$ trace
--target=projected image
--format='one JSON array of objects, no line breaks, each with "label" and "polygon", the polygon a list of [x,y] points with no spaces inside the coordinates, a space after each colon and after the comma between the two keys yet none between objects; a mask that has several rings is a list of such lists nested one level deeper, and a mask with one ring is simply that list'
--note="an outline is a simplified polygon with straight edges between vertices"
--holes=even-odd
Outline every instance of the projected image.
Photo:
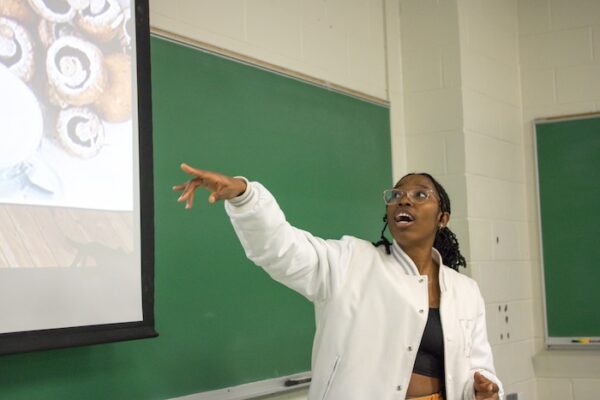
[{"label": "projected image", "polygon": [[0,0],[0,355],[37,350],[154,336],[152,300],[153,292],[153,238],[152,175],[142,175],[140,171],[152,171],[152,146],[149,59],[150,38],[147,0]]},{"label": "projected image", "polygon": [[132,83],[135,79],[132,68],[133,26],[129,0],[0,0],[0,203],[56,206],[102,210],[133,211],[133,169],[134,139],[132,125]]}]

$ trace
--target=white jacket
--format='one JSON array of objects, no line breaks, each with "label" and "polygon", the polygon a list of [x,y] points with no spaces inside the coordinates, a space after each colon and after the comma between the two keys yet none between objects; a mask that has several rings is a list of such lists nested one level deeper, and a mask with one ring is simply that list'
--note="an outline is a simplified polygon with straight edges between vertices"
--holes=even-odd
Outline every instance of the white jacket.
[{"label": "white jacket", "polygon": [[[427,276],[420,276],[413,261],[394,243],[392,254],[388,255],[382,247],[376,248],[369,242],[348,236],[338,240],[324,240],[290,225],[272,195],[260,183],[252,182],[244,194],[225,203],[225,207],[248,258],[265,269],[270,276],[308,298],[315,306],[316,328],[312,357],[312,378],[309,400],[388,400],[405,398],[415,359],[428,316]],[[476,282],[443,265],[439,253],[434,249],[434,256],[440,264],[439,278],[441,293],[440,313],[444,335],[446,400],[474,399],[473,374],[478,371],[498,384],[503,399],[502,385],[495,374],[491,349],[487,339],[484,303]]]}]

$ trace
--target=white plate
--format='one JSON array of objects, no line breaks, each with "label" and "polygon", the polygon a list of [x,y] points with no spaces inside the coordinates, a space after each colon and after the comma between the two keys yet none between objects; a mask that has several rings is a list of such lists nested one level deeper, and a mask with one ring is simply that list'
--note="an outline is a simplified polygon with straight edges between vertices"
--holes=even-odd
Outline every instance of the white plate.
[{"label": "white plate", "polygon": [[28,86],[10,72],[4,65],[0,65],[0,170],[16,166],[35,154],[40,144],[43,133],[43,121],[40,106],[37,99]]}]

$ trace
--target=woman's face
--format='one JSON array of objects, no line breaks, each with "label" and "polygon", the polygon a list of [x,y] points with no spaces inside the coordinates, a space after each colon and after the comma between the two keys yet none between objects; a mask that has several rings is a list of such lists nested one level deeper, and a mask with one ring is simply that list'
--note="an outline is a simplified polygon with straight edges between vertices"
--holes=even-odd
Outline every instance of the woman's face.
[{"label": "woman's face", "polygon": [[[396,184],[395,189],[401,190],[404,194],[397,199],[397,204],[387,205],[387,214],[388,228],[396,242],[404,249],[414,246],[431,247],[435,239],[435,235],[440,228],[447,225],[449,218],[449,213],[440,211],[440,205],[439,196],[432,181],[424,175],[407,175]],[[427,193],[429,197],[424,202],[412,201],[406,193],[412,190],[418,190],[418,194],[422,197]]]}]

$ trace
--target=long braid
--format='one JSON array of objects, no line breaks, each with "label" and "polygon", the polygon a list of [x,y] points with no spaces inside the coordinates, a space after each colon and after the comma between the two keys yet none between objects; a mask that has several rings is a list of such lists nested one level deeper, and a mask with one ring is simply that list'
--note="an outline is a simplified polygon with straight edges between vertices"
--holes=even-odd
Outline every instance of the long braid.
[{"label": "long braid", "polygon": [[391,248],[392,244],[387,238],[385,235],[385,232],[388,225],[387,219],[387,215],[384,215],[383,219],[384,223],[383,229],[381,231],[380,236],[380,240],[377,242],[372,242],[372,244],[376,247],[381,246],[379,245],[384,245],[387,254],[391,254]]},{"label": "long braid", "polygon": [[[466,260],[460,252],[458,241],[455,234],[447,227],[443,227],[437,231],[433,246],[440,252],[445,265],[458,271],[460,266],[466,267]],[[441,212],[446,212],[451,213],[451,206],[449,197],[447,193],[440,183],[435,180],[430,174],[424,173],[411,173],[404,176],[415,175],[422,175],[428,177],[432,182],[440,198],[440,208]],[[385,236],[385,231],[387,227],[387,214],[384,218],[384,226],[381,232],[380,240],[372,245],[379,246],[384,245],[386,249],[386,253],[390,255],[391,242]]]},{"label": "long braid", "polygon": [[[460,252],[459,245],[456,235],[447,226],[437,231],[433,246],[439,251],[445,264],[445,265],[458,271],[460,266],[465,267],[467,266],[466,260]],[[432,182],[440,198],[440,208],[441,212],[446,212],[451,213],[451,205],[449,196],[441,184],[429,174],[425,173],[418,174],[428,177]]]},{"label": "long braid", "polygon": [[459,248],[459,244],[455,234],[448,228],[444,227],[437,232],[433,246],[439,251],[442,256],[444,263],[449,267],[458,271],[460,266],[466,267],[466,261],[460,252]]}]

